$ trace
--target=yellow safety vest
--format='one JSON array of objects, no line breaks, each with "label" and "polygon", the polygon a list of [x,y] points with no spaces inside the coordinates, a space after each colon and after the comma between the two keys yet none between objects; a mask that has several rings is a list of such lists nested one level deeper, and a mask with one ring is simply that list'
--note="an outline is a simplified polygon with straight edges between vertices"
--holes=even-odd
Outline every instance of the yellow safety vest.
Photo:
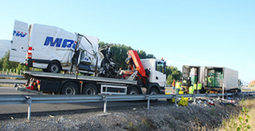
[{"label": "yellow safety vest", "polygon": [[211,83],[212,81],[212,77],[210,77],[212,76],[208,77],[208,82]]},{"label": "yellow safety vest", "polygon": [[194,90],[193,86],[190,86],[189,89],[189,94],[193,94]]},{"label": "yellow safety vest", "polygon": [[197,84],[194,84],[193,86],[194,90],[197,90]]},{"label": "yellow safety vest", "polygon": [[202,84],[200,82],[198,85],[198,90],[201,90],[202,88]]},{"label": "yellow safety vest", "polygon": [[176,89],[180,89],[180,82],[176,82]]}]

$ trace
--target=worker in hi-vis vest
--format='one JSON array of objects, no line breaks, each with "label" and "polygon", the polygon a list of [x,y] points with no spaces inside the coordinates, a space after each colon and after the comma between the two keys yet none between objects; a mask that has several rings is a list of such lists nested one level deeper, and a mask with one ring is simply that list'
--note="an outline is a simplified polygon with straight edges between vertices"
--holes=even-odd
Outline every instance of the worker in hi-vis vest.
[{"label": "worker in hi-vis vest", "polygon": [[197,90],[197,84],[193,84],[194,91],[195,90]]},{"label": "worker in hi-vis vest", "polygon": [[179,81],[179,86],[181,90],[182,87],[182,81]]},{"label": "worker in hi-vis vest", "polygon": [[178,93],[180,94],[180,91],[182,92],[181,94],[183,94],[182,82],[181,80],[179,83],[179,85],[180,89]]},{"label": "worker in hi-vis vest", "polygon": [[175,88],[176,92],[176,94],[179,94],[179,92],[181,89],[181,85],[180,81],[177,81],[176,84]]},{"label": "worker in hi-vis vest", "polygon": [[194,90],[194,88],[195,87],[191,86],[189,88],[189,94],[193,94]]},{"label": "worker in hi-vis vest", "polygon": [[183,85],[187,86],[185,85],[187,85],[187,81],[185,80],[183,80]]},{"label": "worker in hi-vis vest", "polygon": [[198,82],[198,86],[197,84],[198,90],[200,90],[202,89],[202,83]]},{"label": "worker in hi-vis vest", "polygon": [[212,86],[212,78],[211,74],[208,78],[208,85],[211,86]]}]

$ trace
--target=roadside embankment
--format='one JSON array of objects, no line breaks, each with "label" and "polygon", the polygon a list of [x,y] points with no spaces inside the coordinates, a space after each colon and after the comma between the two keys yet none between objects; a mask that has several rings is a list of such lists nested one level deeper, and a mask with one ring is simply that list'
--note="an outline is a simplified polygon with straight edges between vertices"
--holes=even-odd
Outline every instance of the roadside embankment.
[{"label": "roadside embankment", "polygon": [[194,130],[209,129],[218,129],[221,127],[224,120],[229,119],[236,114],[239,114],[241,107],[239,104],[232,104],[221,102],[215,99],[213,105],[207,103],[206,101],[200,100],[187,106],[180,106],[178,107],[173,104],[166,103],[164,104],[153,104],[148,111],[145,106],[127,107],[117,107],[113,109],[109,109],[107,114],[105,114],[98,110],[90,111],[92,112],[85,111],[81,111],[77,112],[73,111],[67,112],[69,111],[64,112],[52,113],[48,112],[43,115],[36,113],[32,113],[32,118],[30,122],[26,122],[25,114],[23,118],[12,116],[8,119],[1,120],[0,125],[0,130],[68,130],[126,130],[170,130],[168,129],[177,130],[185,130],[190,129]]}]

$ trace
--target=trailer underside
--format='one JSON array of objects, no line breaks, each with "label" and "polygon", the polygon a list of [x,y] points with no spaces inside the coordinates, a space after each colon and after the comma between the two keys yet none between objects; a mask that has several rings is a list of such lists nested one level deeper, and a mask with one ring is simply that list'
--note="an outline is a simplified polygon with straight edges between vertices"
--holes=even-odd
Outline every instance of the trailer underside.
[{"label": "trailer underside", "polygon": [[36,90],[47,93],[66,94],[74,95],[76,94],[80,94],[95,95],[100,93],[101,94],[127,94],[127,92],[133,91],[137,92],[141,92],[137,86],[137,81],[131,80],[119,79],[109,78],[90,76],[82,76],[71,74],[49,73],[41,72],[27,71],[29,72],[24,72],[26,80],[27,79],[28,80],[26,86],[34,90]]}]

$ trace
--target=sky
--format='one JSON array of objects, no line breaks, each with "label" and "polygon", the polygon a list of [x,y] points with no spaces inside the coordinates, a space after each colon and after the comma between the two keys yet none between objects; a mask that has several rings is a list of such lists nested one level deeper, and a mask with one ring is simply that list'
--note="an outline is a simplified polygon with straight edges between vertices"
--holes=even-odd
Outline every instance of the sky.
[{"label": "sky", "polygon": [[10,44],[11,44],[9,40],[0,40],[0,58],[5,57],[3,56],[7,54],[5,53],[9,51],[8,50],[12,47],[11,46]]},{"label": "sky", "polygon": [[56,26],[72,32],[77,32],[98,37],[103,42],[124,44],[130,46],[135,49],[143,50],[148,53],[153,54],[158,58],[162,58],[166,59],[168,65],[176,66],[181,70],[182,65],[196,65],[219,66],[228,67],[233,69],[239,71],[239,79],[246,81],[255,80],[255,0],[42,0],[38,1],[34,0],[0,0],[0,39],[11,39],[13,30],[14,20],[18,20],[26,22],[30,24],[36,23]]}]

